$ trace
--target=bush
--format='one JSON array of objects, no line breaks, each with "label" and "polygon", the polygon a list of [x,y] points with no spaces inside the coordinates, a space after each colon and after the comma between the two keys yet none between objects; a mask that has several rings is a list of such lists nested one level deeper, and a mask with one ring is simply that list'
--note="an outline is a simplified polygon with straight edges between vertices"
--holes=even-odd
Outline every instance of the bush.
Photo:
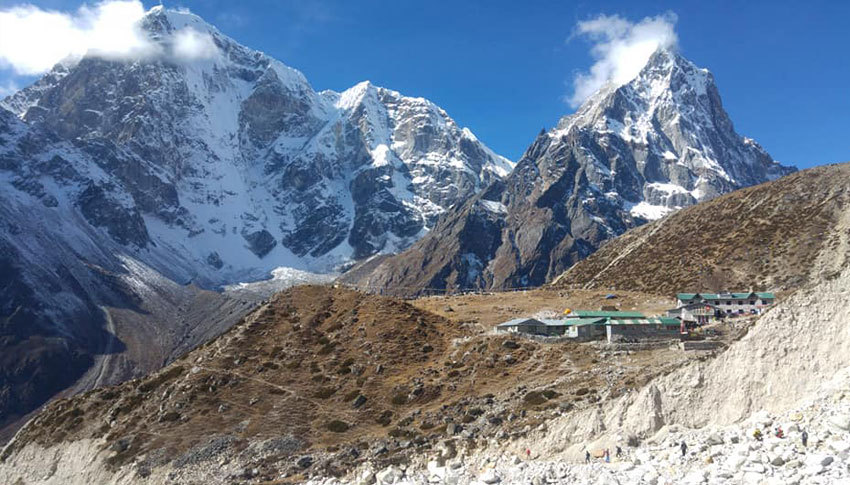
[{"label": "bush", "polygon": [[392,411],[387,410],[383,412],[382,412],[380,416],[377,418],[376,422],[381,425],[383,426],[387,426],[391,423],[391,419],[393,415]]},{"label": "bush", "polygon": [[336,391],[336,389],[328,387],[320,388],[314,393],[314,397],[318,399],[326,399],[332,396]]},{"label": "bush", "polygon": [[524,402],[529,405],[540,405],[544,403],[548,400],[545,396],[543,392],[537,391],[531,391],[526,394],[523,398]]},{"label": "bush", "polygon": [[339,420],[333,420],[327,423],[326,428],[330,431],[336,433],[342,433],[346,432],[350,428],[349,424]]}]

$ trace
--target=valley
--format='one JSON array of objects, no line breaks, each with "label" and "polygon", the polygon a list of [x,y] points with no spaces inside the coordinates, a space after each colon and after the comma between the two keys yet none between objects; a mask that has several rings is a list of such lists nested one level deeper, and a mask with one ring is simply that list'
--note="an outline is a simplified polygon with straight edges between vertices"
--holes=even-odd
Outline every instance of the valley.
[{"label": "valley", "polygon": [[[525,74],[487,74],[475,83],[489,108],[469,108],[464,97],[438,89],[403,94],[334,65],[313,78],[336,89],[316,88],[304,73],[261,51],[242,44],[188,9],[111,0],[67,14],[34,6],[0,7],[0,30],[27,19],[56,18],[80,41],[113,21],[137,48],[77,45],[22,86],[0,87],[0,483],[15,485],[165,484],[453,485],[480,484],[800,485],[850,482],[850,162],[802,169],[776,161],[762,145],[736,130],[712,72],[691,61],[678,43],[673,11],[635,23],[616,15],[580,21],[571,35],[592,42],[590,71],[574,72],[574,92],[556,123],[527,138],[513,161],[497,153],[459,120],[509,119],[507,99],[485,96],[490,87]],[[344,50],[393,67],[384,80],[426,79],[426,62],[394,49]],[[729,57],[714,61],[724,84],[735,85]],[[230,33],[241,31],[234,18],[224,11],[214,17]],[[10,62],[5,49],[20,48],[1,36],[0,75]],[[455,118],[421,93],[461,106]],[[437,72],[455,83],[450,65],[441,58]],[[406,18],[412,37],[433,41]],[[729,97],[741,109],[741,89]],[[463,63],[479,60],[472,48]]]},{"label": "valley", "polygon": [[[187,481],[249,478],[263,481],[282,476],[293,482],[315,474],[342,475],[365,463],[392,465],[439,446],[467,449],[486,447],[493,439],[505,444],[522,438],[560,416],[596,406],[638,389],[657,376],[667,374],[695,359],[705,359],[704,352],[684,352],[668,341],[655,346],[610,348],[596,343],[548,343],[493,332],[494,321],[528,308],[555,311],[565,305],[576,307],[607,300],[597,292],[566,293],[539,290],[530,296],[514,293],[414,300],[410,303],[331,287],[303,286],[281,292],[226,333],[192,351],[149,377],[54,402],[20,433],[4,453],[12,456],[29,447],[48,447],[60,441],[89,446],[93,459],[104,461],[96,480],[160,480],[166,473]],[[671,305],[669,299],[628,293],[619,302],[647,310]],[[503,302],[493,313],[480,310],[497,298]],[[452,316],[445,317],[425,309],[434,307]],[[61,480],[61,473],[46,480]]]}]

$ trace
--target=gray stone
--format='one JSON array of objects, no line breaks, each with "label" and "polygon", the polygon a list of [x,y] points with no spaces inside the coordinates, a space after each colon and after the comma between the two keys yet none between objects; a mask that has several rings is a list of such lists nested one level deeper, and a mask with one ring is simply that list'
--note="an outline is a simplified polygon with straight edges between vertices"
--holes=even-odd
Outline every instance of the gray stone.
[{"label": "gray stone", "polygon": [[723,439],[716,433],[711,433],[706,439],[706,443],[709,445],[720,445],[724,443]]},{"label": "gray stone", "polygon": [[829,423],[833,426],[843,431],[850,431],[850,415],[846,414],[837,414],[829,417]]},{"label": "gray stone", "polygon": [[500,482],[501,478],[496,474],[494,470],[490,469],[482,474],[479,478],[480,481],[488,485],[492,485]]},{"label": "gray stone", "polygon": [[273,236],[267,230],[263,229],[258,231],[250,232],[252,233],[243,234],[243,238],[248,242],[249,249],[256,255],[261,258],[268,254],[277,244],[277,242]]}]

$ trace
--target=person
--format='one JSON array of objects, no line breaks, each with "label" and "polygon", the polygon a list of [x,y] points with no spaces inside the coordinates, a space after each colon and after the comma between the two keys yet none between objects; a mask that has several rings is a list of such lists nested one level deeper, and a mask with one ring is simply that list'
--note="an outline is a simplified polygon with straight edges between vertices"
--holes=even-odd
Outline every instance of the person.
[{"label": "person", "polygon": [[591,455],[589,451],[587,450],[585,450],[585,463],[588,464],[591,462]]},{"label": "person", "polygon": [[807,447],[808,435],[807,431],[803,430],[802,433],[801,437],[802,439],[802,445],[805,447]]},{"label": "person", "polygon": [[756,429],[753,434],[753,437],[758,441],[762,441],[762,434],[760,430],[758,429]]},{"label": "person", "polygon": [[604,454],[605,461],[606,463],[610,463],[610,450],[607,448],[606,447]]},{"label": "person", "polygon": [[623,453],[622,449],[620,446],[616,446],[616,456],[618,459],[622,457]]},{"label": "person", "polygon": [[529,447],[528,449],[527,447],[526,454],[528,459],[530,459],[531,452]]},{"label": "person", "polygon": [[776,430],[776,437],[782,439],[784,438],[784,433],[781,426],[778,426]]},{"label": "person", "polygon": [[684,441],[682,441],[680,447],[681,447],[682,457],[685,457],[687,452],[688,447]]}]

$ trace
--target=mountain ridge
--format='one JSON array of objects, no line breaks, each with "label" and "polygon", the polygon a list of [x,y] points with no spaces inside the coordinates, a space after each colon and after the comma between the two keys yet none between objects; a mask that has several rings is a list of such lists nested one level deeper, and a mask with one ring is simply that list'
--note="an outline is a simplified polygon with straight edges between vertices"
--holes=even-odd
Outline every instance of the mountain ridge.
[{"label": "mountain ridge", "polygon": [[[740,190],[683,210],[664,219],[633,230],[603,246],[600,250],[571,268],[552,282],[553,286],[582,286],[588,288],[610,288],[646,291],[651,288],[670,294],[687,291],[717,291],[738,288],[751,288],[787,292],[813,281],[833,278],[850,260],[850,249],[846,232],[850,225],[846,210],[850,202],[850,197],[843,181],[850,177],[850,163],[821,166],[801,171],[778,180]],[[698,247],[698,252],[685,250],[692,245]],[[641,275],[655,275],[647,279]]]},{"label": "mountain ridge", "polygon": [[[16,421],[60,391],[113,383],[155,370],[188,349],[226,329],[255,304],[261,291],[213,293],[208,290],[269,277],[277,267],[327,271],[382,251],[399,251],[421,236],[445,209],[504,174],[512,163],[492,152],[434,103],[363,83],[343,93],[316,92],[301,72],[236,42],[193,14],[154,7],[139,24],[149,43],[143,56],[122,60],[91,55],[62,61],[41,79],[0,103],[0,291],[0,353],[8,358],[0,359],[0,428]],[[205,50],[187,54],[177,45],[181,35],[193,36]],[[284,289],[286,272],[277,272],[267,287]],[[93,369],[103,370],[94,379],[87,377]]]},{"label": "mountain ridge", "polygon": [[341,276],[341,281],[366,287],[388,287],[455,289],[479,288],[488,289],[534,286],[545,283],[597,249],[604,242],[650,220],[738,188],[773,179],[796,170],[778,164],[756,143],[738,135],[723,108],[712,75],[671,50],[658,50],[636,78],[620,87],[606,86],[571,115],[565,116],[554,129],[540,134],[518,162],[512,174],[448,213],[430,233],[402,254],[387,258],[370,271]]}]

